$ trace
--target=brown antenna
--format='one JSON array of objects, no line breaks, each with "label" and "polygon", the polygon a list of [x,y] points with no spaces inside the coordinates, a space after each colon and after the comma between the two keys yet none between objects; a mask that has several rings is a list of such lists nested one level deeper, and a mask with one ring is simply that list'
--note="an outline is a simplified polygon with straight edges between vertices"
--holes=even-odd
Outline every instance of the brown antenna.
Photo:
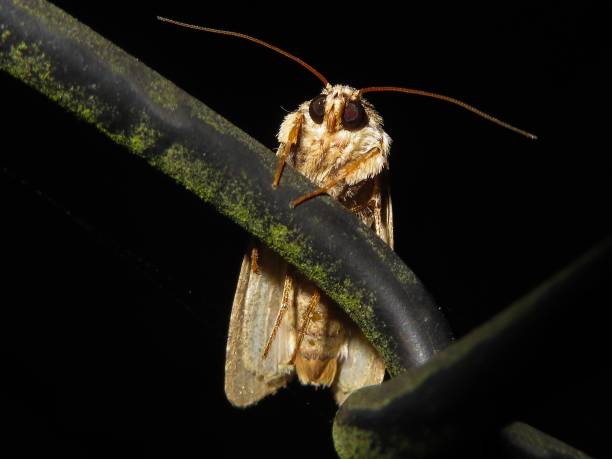
[{"label": "brown antenna", "polygon": [[489,121],[533,140],[537,139],[537,136],[529,132],[516,127],[497,118],[488,114],[481,110],[462,101],[449,96],[439,94],[417,89],[398,87],[370,87],[359,90],[360,94],[372,92],[400,92],[415,95],[428,97],[444,101],[461,107]]},{"label": "brown antenna", "polygon": [[325,87],[329,85],[328,80],[319,72],[301,59],[275,46],[265,42],[262,40],[241,33],[210,28],[181,22],[158,16],[158,20],[182,27],[196,30],[245,39],[263,46],[279,53],[298,63],[315,75],[318,79],[322,81]]}]

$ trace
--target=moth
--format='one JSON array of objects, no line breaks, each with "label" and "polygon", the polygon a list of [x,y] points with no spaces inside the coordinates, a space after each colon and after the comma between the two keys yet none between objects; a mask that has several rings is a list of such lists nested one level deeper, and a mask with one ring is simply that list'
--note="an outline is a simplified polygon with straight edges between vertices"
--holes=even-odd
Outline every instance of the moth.
[{"label": "moth", "polygon": [[[260,243],[253,242],[243,259],[232,308],[226,352],[225,391],[228,399],[234,406],[245,407],[251,405],[286,385],[296,375],[302,384],[331,387],[339,405],[354,391],[364,386],[381,383],[385,373],[384,361],[362,333],[333,301],[279,256]],[[296,56],[256,38],[244,34],[193,25],[159,17],[159,20],[183,27],[245,39],[273,50],[297,62],[316,76],[323,84],[322,92],[284,117],[278,133],[278,164],[272,185],[278,188],[284,167],[287,163],[318,186],[318,190],[294,200],[291,205],[295,206],[319,195],[328,194],[354,213],[393,249],[393,212],[386,171],[392,138],[383,130],[383,119],[363,95],[369,93],[391,91],[435,98],[457,105],[497,124],[533,139],[534,135],[510,125],[472,106],[451,97],[417,89],[394,87],[371,87],[359,89],[339,84],[333,85],[319,72]]]}]

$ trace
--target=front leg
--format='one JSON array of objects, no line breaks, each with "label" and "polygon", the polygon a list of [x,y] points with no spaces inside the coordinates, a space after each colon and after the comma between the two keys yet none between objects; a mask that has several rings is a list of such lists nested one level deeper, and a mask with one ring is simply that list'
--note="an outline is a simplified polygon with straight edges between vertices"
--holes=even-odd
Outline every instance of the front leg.
[{"label": "front leg", "polygon": [[300,197],[291,202],[291,207],[295,207],[310,199],[325,193],[344,180],[352,176],[355,180],[349,180],[355,183],[377,174],[381,171],[385,164],[385,160],[381,155],[381,149],[376,147],[364,155],[349,162],[339,170],[335,177],[325,183],[321,188]]},{"label": "front leg", "polygon": [[[288,156],[291,150],[298,142],[304,117],[303,113],[297,112],[292,119],[288,118],[294,114],[288,116],[283,123],[280,136],[281,144],[278,151],[279,160],[275,174],[273,184],[272,183],[273,188],[277,188]],[[290,123],[289,129],[286,129],[286,123]]]}]

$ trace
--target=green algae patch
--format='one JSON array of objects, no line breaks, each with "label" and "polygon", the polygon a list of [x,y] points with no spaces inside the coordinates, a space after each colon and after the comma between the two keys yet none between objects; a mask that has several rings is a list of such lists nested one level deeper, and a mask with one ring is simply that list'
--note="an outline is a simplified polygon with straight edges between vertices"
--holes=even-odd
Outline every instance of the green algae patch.
[{"label": "green algae patch", "polygon": [[274,223],[269,226],[269,232],[270,246],[279,250],[282,250],[287,257],[293,260],[299,260],[304,258],[304,245],[297,240],[290,230],[285,225]]},{"label": "green algae patch", "polygon": [[219,172],[213,169],[204,162],[193,159],[191,150],[180,144],[175,144],[170,147],[161,155],[152,160],[152,164],[207,202],[211,202],[221,189],[221,178]]},{"label": "green algae patch", "polygon": [[[400,421],[395,425],[391,424],[380,430],[375,428],[371,430],[353,425],[351,417],[346,411],[354,411],[352,403],[348,410],[343,405],[335,419],[332,431],[334,445],[340,458],[349,459],[402,458],[400,457],[420,458],[437,457],[444,447],[455,435],[454,429],[449,426],[444,426],[438,429],[433,429],[428,426],[415,427],[406,432],[406,427]],[[359,394],[366,391],[368,386],[351,395],[346,403],[353,400]],[[368,410],[375,417],[381,414],[375,413],[374,407]]]},{"label": "green algae patch", "polygon": [[367,457],[371,458],[390,459],[394,458],[389,454],[384,454],[382,446],[378,442],[375,434],[369,431],[335,423],[333,427],[333,436],[335,449],[341,459],[354,459]]},{"label": "green algae patch", "polygon": [[395,275],[401,283],[408,285],[420,283],[419,282],[416,276],[407,266],[391,253],[382,249],[381,241],[374,231],[364,226],[359,226],[359,231],[369,243],[375,252],[385,264],[392,266]]},{"label": "green algae patch", "polygon": [[[19,42],[10,44],[7,50],[0,51],[0,68],[20,80],[33,87],[64,108],[74,113],[87,122],[95,123],[102,113],[108,110],[108,106],[100,101],[94,94],[87,94],[84,88],[72,85],[68,86],[56,79],[54,66],[50,59],[41,49],[40,43],[31,43]],[[3,35],[8,32],[10,38],[10,31],[5,31]]]},{"label": "green algae patch", "polygon": [[[96,89],[94,85],[82,87],[61,82],[55,75],[55,69],[51,59],[42,51],[40,42],[31,43],[19,42],[10,45],[7,52],[3,50],[0,54],[0,67],[8,73],[36,89],[67,110],[72,112],[85,121],[94,125],[115,142],[125,146],[135,153],[140,155],[155,144],[160,135],[150,124],[147,116],[143,114],[136,126],[131,126],[127,132],[112,132],[99,120],[105,115],[112,115],[114,111],[111,106],[103,102],[93,93]],[[6,30],[3,34],[10,38],[10,31]]]},{"label": "green algae patch", "polygon": [[146,114],[142,114],[139,122],[134,126],[130,127],[128,132],[113,133],[109,131],[101,126],[97,126],[115,142],[126,147],[136,154],[142,156],[146,150],[154,146],[161,135],[158,131],[151,126],[149,118]]},{"label": "green algae patch", "polygon": [[331,298],[342,307],[361,329],[366,337],[376,348],[383,359],[387,370],[393,376],[405,371],[392,343],[382,330],[378,326],[373,306],[376,302],[376,298],[367,290],[354,284],[349,277],[338,283],[332,276],[338,271],[333,265],[314,264],[310,270],[306,270],[305,274],[327,290]]},{"label": "green algae patch", "polygon": [[96,54],[101,60],[109,64],[117,74],[127,75],[129,72],[129,67],[128,62],[120,57],[122,52],[118,47],[108,41],[88,27],[80,23],[74,18],[55,6],[47,2],[40,1],[36,2],[19,0],[11,0],[11,3],[32,17],[38,20],[41,25],[43,25],[55,33],[59,33],[75,42],[85,46],[92,52]]},{"label": "green algae patch", "polygon": [[394,436],[394,442],[389,442],[388,439],[383,440],[374,432],[342,424],[336,422],[333,426],[333,435],[334,445],[338,456],[342,459],[393,459],[404,456],[405,451],[409,450],[409,442],[401,435]]},{"label": "green algae patch", "polygon": [[144,120],[139,123],[133,130],[129,138],[129,145],[132,150],[133,151],[138,154],[142,154],[146,150],[154,145],[157,141],[160,135],[156,130],[151,127],[148,121],[148,118],[144,117]]},{"label": "green algae patch", "polygon": [[214,129],[221,134],[228,135],[234,134],[239,129],[227,120],[221,117],[216,113],[204,104],[197,100],[194,99],[189,101],[188,105],[189,105],[191,116],[201,121]]},{"label": "green algae patch", "polygon": [[178,88],[166,79],[160,77],[152,81],[149,86],[148,94],[152,101],[158,105],[168,110],[174,111],[178,109],[180,97]]},{"label": "green algae patch", "polygon": [[[44,53],[40,51],[38,43],[29,44],[23,41],[15,44],[10,44],[9,52],[2,52],[2,68],[15,77],[33,86],[37,84],[41,85],[48,81],[51,71],[52,65]],[[3,35],[8,33],[7,38],[10,37],[10,31],[6,30]]]},{"label": "green algae patch", "polygon": [[[209,126],[219,133],[231,137],[244,145],[265,164],[273,171],[275,166],[276,157],[262,153],[269,150],[256,140],[248,135],[241,129],[217,113],[199,100],[190,97],[185,100],[191,116]],[[282,177],[286,184],[288,177]]]},{"label": "green algae patch", "polygon": [[160,155],[152,159],[151,163],[156,167],[202,199],[214,205],[224,214],[242,226],[261,237],[264,232],[265,219],[261,218],[260,211],[256,208],[254,194],[243,188],[244,184],[237,181],[228,181],[222,171],[213,167],[205,161],[198,158],[199,154],[186,146],[177,143],[172,145]]}]

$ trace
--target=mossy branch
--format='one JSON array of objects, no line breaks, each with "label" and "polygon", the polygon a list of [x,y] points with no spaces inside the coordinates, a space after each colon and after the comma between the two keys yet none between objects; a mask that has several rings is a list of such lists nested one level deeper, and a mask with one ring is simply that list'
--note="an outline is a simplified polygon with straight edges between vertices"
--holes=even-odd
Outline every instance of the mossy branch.
[{"label": "mossy branch", "polygon": [[366,387],[355,393],[341,406],[335,420],[333,432],[336,449],[342,458],[395,457],[425,458],[430,457],[460,457],[472,455],[487,442],[494,451],[489,457],[501,457],[501,450],[512,453],[506,457],[552,457],[585,458],[585,454],[524,424],[513,422],[518,407],[529,392],[541,390],[548,391],[575,369],[571,360],[562,367],[554,357],[568,350],[582,354],[590,351],[580,339],[572,340],[572,332],[558,325],[564,315],[571,317],[578,328],[582,317],[591,317],[584,302],[594,290],[599,292],[600,303],[588,305],[592,309],[612,301],[608,282],[612,264],[612,238],[608,238],[494,317],[442,351],[424,365],[410,370],[380,385]]}]

